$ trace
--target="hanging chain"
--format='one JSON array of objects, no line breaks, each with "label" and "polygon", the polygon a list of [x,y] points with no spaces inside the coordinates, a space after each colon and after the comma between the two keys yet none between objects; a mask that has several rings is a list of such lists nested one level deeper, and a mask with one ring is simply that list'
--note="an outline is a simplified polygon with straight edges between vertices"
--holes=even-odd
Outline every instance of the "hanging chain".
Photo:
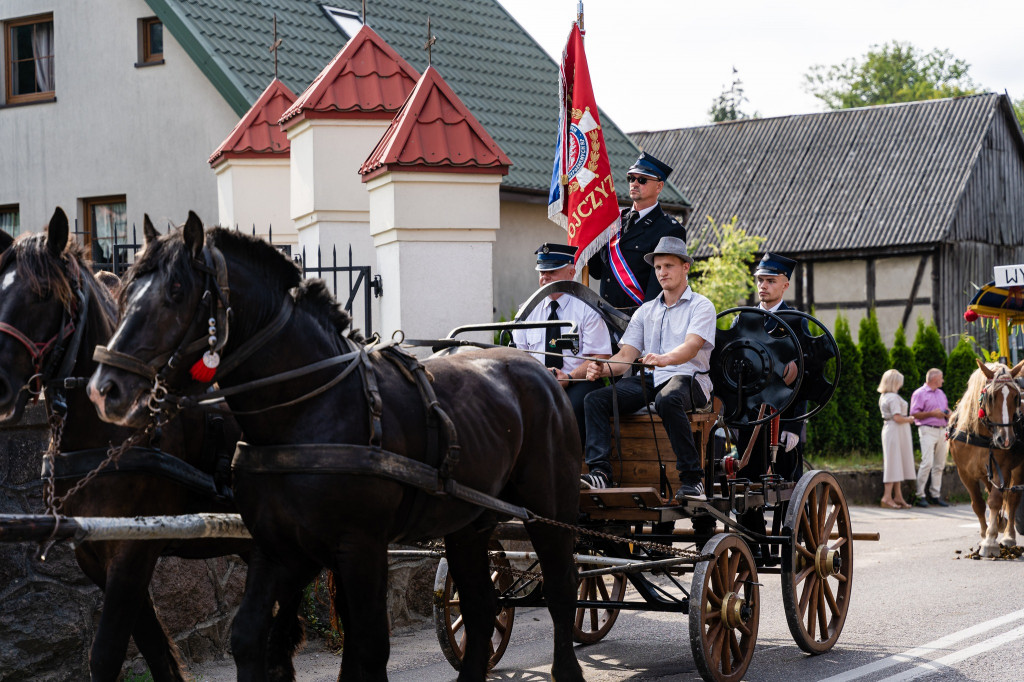
[{"label": "hanging chain", "polygon": [[619,536],[574,525],[538,516],[531,516],[531,520],[573,531],[580,534],[599,538],[618,543],[629,543],[648,550],[663,553],[682,558],[688,558],[697,561],[709,560],[713,558],[714,554],[704,554],[693,550],[679,549],[673,546],[653,542],[636,540],[635,538]]}]

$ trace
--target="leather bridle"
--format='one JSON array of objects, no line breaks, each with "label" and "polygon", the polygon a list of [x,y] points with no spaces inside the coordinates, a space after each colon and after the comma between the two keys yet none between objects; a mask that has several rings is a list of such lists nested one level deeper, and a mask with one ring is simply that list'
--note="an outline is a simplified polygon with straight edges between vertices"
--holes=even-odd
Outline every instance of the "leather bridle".
[{"label": "leather bridle", "polygon": [[[151,411],[160,412],[168,392],[167,377],[170,372],[178,369],[185,358],[207,348],[218,353],[222,351],[228,340],[232,315],[226,264],[222,253],[215,246],[205,244],[201,254],[202,260],[194,257],[191,261],[192,268],[204,274],[204,292],[195,310],[192,322],[184,327],[173,351],[161,354],[147,361],[126,353],[111,350],[105,346],[97,346],[92,358],[101,364],[112,366],[143,377],[154,383],[149,404]],[[194,326],[200,326],[208,332],[192,342],[185,339],[189,332]],[[218,366],[217,377],[221,377],[230,369]],[[204,317],[208,317],[206,325],[200,325]]]},{"label": "leather bridle", "polygon": [[18,328],[6,322],[0,322],[0,332],[8,335],[17,340],[28,352],[33,362],[33,373],[20,390],[26,390],[37,399],[44,387],[56,386],[64,388],[72,388],[67,383],[76,360],[85,328],[85,318],[87,314],[91,296],[89,287],[83,282],[81,270],[76,267],[74,276],[68,275],[68,279],[75,285],[73,289],[74,299],[71,306],[64,308],[60,328],[51,338],[43,342],[36,342]]},{"label": "leather bridle", "polygon": [[[1011,375],[1007,374],[994,377],[988,382],[982,390],[979,397],[979,420],[991,431],[993,427],[1015,427],[1021,420],[1021,389]],[[987,403],[993,398],[996,390],[1004,386],[1011,388],[1017,395],[1017,407],[1012,410],[1011,421],[1007,423],[992,421],[990,417],[991,412]]]}]

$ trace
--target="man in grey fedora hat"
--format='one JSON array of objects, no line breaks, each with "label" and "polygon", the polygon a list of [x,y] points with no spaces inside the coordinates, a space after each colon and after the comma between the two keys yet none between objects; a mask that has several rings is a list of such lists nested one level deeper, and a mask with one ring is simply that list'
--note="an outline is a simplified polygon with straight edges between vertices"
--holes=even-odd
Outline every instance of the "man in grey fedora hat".
[{"label": "man in grey fedora hat", "polygon": [[607,488],[612,480],[610,419],[612,412],[612,391],[616,390],[620,411],[630,413],[640,409],[652,396],[675,453],[680,482],[677,499],[705,499],[699,455],[693,439],[687,412],[706,405],[711,395],[711,382],[708,374],[716,327],[716,312],[711,300],[689,289],[688,275],[693,259],[687,253],[685,240],[666,235],[644,259],[652,266],[662,290],[654,299],[643,304],[634,314],[620,342],[620,349],[608,363],[590,361],[587,367],[587,379],[624,375],[630,364],[638,360],[654,371],[620,379],[612,386],[591,392],[585,399],[586,436],[585,457],[590,472],[582,477],[583,484],[593,488]]}]

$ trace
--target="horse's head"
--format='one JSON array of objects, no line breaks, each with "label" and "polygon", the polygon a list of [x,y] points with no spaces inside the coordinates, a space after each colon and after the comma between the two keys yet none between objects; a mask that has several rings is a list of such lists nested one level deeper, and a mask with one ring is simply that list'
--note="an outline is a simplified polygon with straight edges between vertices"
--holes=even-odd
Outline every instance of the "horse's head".
[{"label": "horse's head", "polygon": [[182,384],[186,382],[188,370],[208,347],[210,309],[203,301],[206,279],[204,254],[205,236],[201,220],[191,211],[183,227],[161,237],[146,215],[144,222],[144,245],[121,285],[119,295],[121,321],[105,349],[98,348],[96,357],[102,362],[90,379],[88,393],[102,419],[124,426],[140,427],[146,424],[150,418],[149,398],[157,377],[164,383]]},{"label": "horse's head", "polygon": [[1024,365],[1024,360],[1011,369],[1000,363],[986,365],[977,358],[978,372],[984,377],[984,382],[979,391],[977,400],[979,421],[989,432],[993,447],[1000,449],[1008,449],[1013,445],[1015,438],[1014,428],[1021,417],[1021,390],[1016,381]]},{"label": "horse's head", "polygon": [[[82,249],[69,239],[68,220],[63,210],[57,207],[44,234],[27,236],[15,241],[4,232],[0,238],[0,372],[0,420],[19,420],[30,393],[38,393],[45,381],[55,377],[65,364],[65,356],[70,353],[75,329],[82,326],[88,311],[83,307],[91,297],[94,288],[86,283],[92,274],[84,263]],[[103,293],[101,302],[110,306],[110,300]]]}]

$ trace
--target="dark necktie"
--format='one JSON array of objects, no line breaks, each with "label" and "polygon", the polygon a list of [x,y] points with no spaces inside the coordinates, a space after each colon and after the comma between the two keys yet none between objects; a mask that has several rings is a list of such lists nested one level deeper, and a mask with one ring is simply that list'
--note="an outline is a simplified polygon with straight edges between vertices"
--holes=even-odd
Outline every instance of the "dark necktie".
[{"label": "dark necktie", "polygon": [[[545,345],[545,351],[549,353],[561,353],[560,349],[555,345],[555,341],[561,336],[561,327],[555,326],[550,326],[546,328]],[[560,369],[563,367],[563,357],[560,355],[545,355],[545,367]],[[552,301],[550,314],[547,319],[550,321],[559,319],[557,312],[559,305],[557,301]]]},{"label": "dark necktie", "polygon": [[625,221],[623,224],[622,232],[625,234],[628,229],[634,225],[636,221],[638,216],[637,212],[631,209],[628,213]]}]

